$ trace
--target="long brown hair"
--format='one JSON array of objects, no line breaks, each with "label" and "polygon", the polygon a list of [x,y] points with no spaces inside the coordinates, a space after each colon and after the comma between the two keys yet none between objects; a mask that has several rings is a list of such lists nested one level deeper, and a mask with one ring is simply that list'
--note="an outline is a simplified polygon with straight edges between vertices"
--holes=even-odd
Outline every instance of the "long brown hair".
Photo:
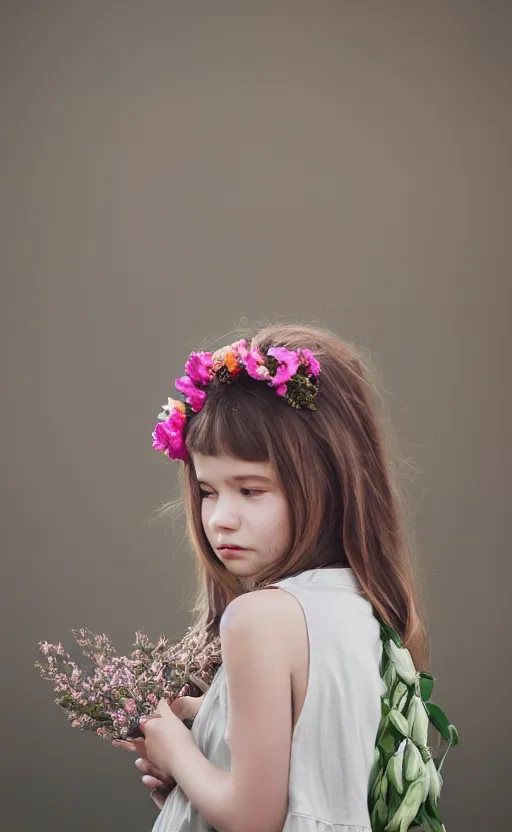
[{"label": "long brown hair", "polygon": [[211,381],[204,409],[190,418],[186,428],[187,450],[209,455],[227,454],[249,461],[268,461],[273,465],[288,498],[292,531],[292,549],[251,585],[231,574],[216,556],[208,542],[201,521],[201,496],[192,461],[182,465],[183,498],[189,534],[195,551],[199,590],[194,610],[193,632],[204,632],[206,642],[218,636],[220,618],[228,603],[240,594],[315,567],[351,566],[375,612],[398,632],[418,668],[426,671],[429,661],[429,642],[420,607],[419,580],[407,529],[404,497],[399,488],[391,448],[377,417],[376,402],[382,403],[368,365],[358,350],[326,329],[304,325],[276,323],[259,330],[251,341],[264,355],[270,347],[309,348],[321,363],[320,388],[316,401],[316,411],[294,409],[265,384],[243,373],[229,384]]}]

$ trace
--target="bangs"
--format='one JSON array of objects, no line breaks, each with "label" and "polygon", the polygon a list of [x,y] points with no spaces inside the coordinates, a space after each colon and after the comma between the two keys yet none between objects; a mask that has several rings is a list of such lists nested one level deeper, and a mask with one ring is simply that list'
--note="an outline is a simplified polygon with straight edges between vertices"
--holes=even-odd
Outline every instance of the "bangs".
[{"label": "bangs", "polygon": [[248,377],[242,377],[230,383],[215,382],[211,384],[205,405],[201,411],[190,419],[186,436],[187,450],[211,456],[227,455],[254,462],[274,461],[272,437],[272,427],[276,422],[276,411],[288,407],[270,387]]}]

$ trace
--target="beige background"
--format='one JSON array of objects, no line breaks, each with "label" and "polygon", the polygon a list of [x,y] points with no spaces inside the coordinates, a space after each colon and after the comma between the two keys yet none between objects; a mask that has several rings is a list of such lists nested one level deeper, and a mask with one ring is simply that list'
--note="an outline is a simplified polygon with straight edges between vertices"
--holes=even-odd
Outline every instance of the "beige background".
[{"label": "beige background", "polygon": [[509,828],[504,819],[510,769],[509,586],[510,265],[511,4],[506,2],[228,2],[3,0],[0,31],[3,96],[3,263],[5,363],[2,576],[2,812],[9,830],[148,831],[156,814],[129,756],[70,728],[32,664],[38,639],[69,641],[71,628],[83,625],[109,633],[124,653],[137,627],[178,638],[189,622],[193,572],[181,524],[148,523],[156,507],[173,493],[176,469],[150,447],[157,412],[191,349],[222,343],[241,320],[316,319],[373,352],[404,455],[419,471],[408,487],[428,600],[436,700],[460,730],[462,744],[448,755],[441,808],[448,832]]}]

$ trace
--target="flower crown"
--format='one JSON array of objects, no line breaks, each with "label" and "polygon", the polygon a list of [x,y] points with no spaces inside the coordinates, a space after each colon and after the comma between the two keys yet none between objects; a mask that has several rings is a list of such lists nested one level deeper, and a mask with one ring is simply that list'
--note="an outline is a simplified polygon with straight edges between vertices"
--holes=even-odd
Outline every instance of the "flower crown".
[{"label": "flower crown", "polygon": [[283,347],[271,347],[265,356],[256,348],[248,349],[246,339],[242,339],[215,352],[192,352],[185,365],[185,374],[175,381],[176,389],[184,395],[184,401],[169,398],[158,417],[159,421],[153,432],[153,448],[163,452],[171,459],[187,460],[188,456],[184,439],[184,428],[190,416],[202,410],[206,401],[208,384],[216,377],[220,383],[231,383],[243,370],[253,379],[266,382],[281,397],[294,408],[316,410],[314,401],[319,389],[318,381],[320,370],[320,363],[309,349],[289,350]]}]

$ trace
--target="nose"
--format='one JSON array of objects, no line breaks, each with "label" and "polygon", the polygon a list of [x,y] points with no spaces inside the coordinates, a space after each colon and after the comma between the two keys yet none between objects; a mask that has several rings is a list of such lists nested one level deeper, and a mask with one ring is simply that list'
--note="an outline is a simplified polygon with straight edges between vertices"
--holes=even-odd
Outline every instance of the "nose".
[{"label": "nose", "polygon": [[225,530],[235,530],[239,528],[240,520],[238,515],[228,501],[219,497],[216,502],[208,522],[209,528],[213,533]]}]

